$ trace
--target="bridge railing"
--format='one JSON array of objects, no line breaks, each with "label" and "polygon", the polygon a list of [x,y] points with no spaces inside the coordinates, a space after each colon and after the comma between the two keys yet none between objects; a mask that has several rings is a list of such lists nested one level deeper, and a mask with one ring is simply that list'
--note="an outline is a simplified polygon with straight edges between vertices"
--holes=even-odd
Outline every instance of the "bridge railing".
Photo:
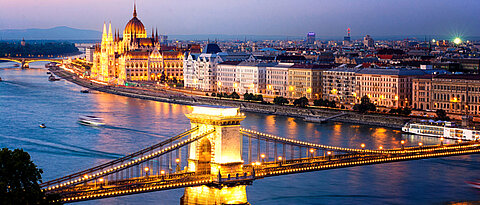
[{"label": "bridge railing", "polygon": [[49,190],[75,185],[93,180],[133,167],[145,162],[161,156],[167,153],[169,153],[203,137],[214,132],[214,130],[211,130],[194,138],[189,139],[155,152],[154,151],[162,147],[186,136],[199,129],[195,127],[167,140],[161,142],[152,146],[113,161],[70,175],[41,184],[42,188]]}]

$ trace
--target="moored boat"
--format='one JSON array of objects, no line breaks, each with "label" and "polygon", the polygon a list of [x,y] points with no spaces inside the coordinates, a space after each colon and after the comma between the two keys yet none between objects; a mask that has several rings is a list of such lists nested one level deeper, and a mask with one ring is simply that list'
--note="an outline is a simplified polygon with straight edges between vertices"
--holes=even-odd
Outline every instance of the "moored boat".
[{"label": "moored boat", "polygon": [[89,93],[89,90],[88,89],[84,89],[84,90],[79,91],[82,93]]},{"label": "moored boat", "polygon": [[308,122],[321,123],[325,123],[326,121],[325,122],[324,118],[313,116],[307,116],[309,117],[305,117],[304,120],[304,121]]},{"label": "moored boat", "polygon": [[418,122],[407,123],[402,127],[402,131],[408,133],[419,135],[434,137],[459,140],[480,140],[480,131],[472,128],[468,128],[460,127],[456,126],[455,123],[446,121],[435,121],[431,120],[427,121],[423,120],[424,121]]},{"label": "moored boat", "polygon": [[60,79],[55,77],[53,74],[51,74],[48,79],[50,81],[59,81]]},{"label": "moored boat", "polygon": [[102,118],[94,116],[83,116],[79,118],[78,123],[83,124],[81,125],[94,126],[102,126],[106,123],[104,123]]},{"label": "moored boat", "polygon": [[42,123],[42,124],[39,125],[40,128],[46,128],[46,125]]}]

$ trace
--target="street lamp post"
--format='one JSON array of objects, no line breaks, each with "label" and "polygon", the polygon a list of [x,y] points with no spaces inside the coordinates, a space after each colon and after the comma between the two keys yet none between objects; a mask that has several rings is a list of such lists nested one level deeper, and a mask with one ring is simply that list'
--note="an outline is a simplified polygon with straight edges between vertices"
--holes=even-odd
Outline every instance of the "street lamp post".
[{"label": "street lamp post", "polygon": [[314,156],[314,151],[316,151],[312,148],[311,147],[310,152],[311,158],[315,157]]},{"label": "street lamp post", "polygon": [[261,155],[262,161],[263,164],[265,161],[265,154],[262,153]]},{"label": "street lamp post", "polygon": [[405,141],[403,140],[401,140],[402,151],[404,148]]},{"label": "street lamp post", "polygon": [[178,157],[176,160],[176,170],[177,172],[181,171],[180,163],[180,159]]},{"label": "street lamp post", "polygon": [[149,167],[145,167],[144,170],[147,178],[148,176],[149,178]]},{"label": "street lamp post", "polygon": [[443,146],[444,137],[441,137],[440,140],[441,141],[440,146]]}]

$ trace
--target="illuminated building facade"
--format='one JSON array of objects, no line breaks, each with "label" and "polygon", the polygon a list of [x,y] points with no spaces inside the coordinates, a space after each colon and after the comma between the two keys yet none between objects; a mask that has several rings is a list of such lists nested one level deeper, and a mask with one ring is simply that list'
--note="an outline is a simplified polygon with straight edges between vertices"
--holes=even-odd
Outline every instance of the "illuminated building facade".
[{"label": "illuminated building facade", "polygon": [[316,67],[313,65],[303,65],[295,65],[291,66],[288,70],[288,97],[294,99],[292,98],[296,98],[305,97],[309,99],[317,99],[321,98],[321,86],[322,82],[321,77],[324,70]]},{"label": "illuminated building facade", "polygon": [[412,81],[415,76],[426,75],[422,70],[401,68],[397,69],[385,69],[367,68],[361,70],[356,73],[356,89],[358,97],[368,96],[372,102],[378,106],[382,106],[390,108],[410,107],[412,100]]},{"label": "illuminated building facade", "polygon": [[442,109],[449,113],[465,115],[466,114],[478,116],[480,113],[480,78],[475,75],[466,75],[449,75],[423,76],[413,79],[413,87],[414,91],[413,98],[413,104],[414,108],[422,110],[437,110]]},{"label": "illuminated building facade", "polygon": [[343,102],[345,104],[351,104],[356,102],[357,95],[356,90],[356,73],[361,69],[355,68],[349,68],[345,66],[334,68],[323,72],[322,85],[322,98],[327,100],[339,102]]},{"label": "illuminated building facade", "polygon": [[288,69],[294,64],[292,63],[262,63],[258,65],[261,66],[265,66],[266,68],[266,94],[270,96],[288,97]]},{"label": "illuminated building facade", "polygon": [[236,92],[240,94],[249,93],[257,94],[264,93],[265,87],[265,73],[266,67],[262,67],[257,65],[259,63],[253,62],[231,61],[227,61],[217,65],[217,76],[217,90],[220,92],[228,92],[226,93]]},{"label": "illuminated building facade", "polygon": [[91,78],[112,84],[118,84],[122,85],[129,81],[159,81],[163,79],[172,78],[182,79],[183,57],[182,52],[175,51],[169,52],[161,52],[158,32],[152,32],[151,36],[147,38],[147,33],[143,24],[137,17],[136,6],[134,6],[133,18],[127,24],[121,37],[119,31],[112,32],[112,28],[110,23],[107,33],[107,28],[105,24],[103,30],[102,41],[100,45],[97,45],[93,56],[93,66],[91,72]]}]

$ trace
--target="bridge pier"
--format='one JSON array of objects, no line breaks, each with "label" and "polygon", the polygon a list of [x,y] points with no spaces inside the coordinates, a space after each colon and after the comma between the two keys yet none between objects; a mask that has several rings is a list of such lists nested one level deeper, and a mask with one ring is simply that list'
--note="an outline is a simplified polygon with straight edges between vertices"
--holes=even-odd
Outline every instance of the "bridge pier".
[{"label": "bridge pier", "polygon": [[242,148],[243,138],[240,132],[240,122],[245,118],[238,108],[232,108],[217,106],[193,106],[193,113],[185,115],[190,119],[192,128],[199,127],[199,129],[190,135],[193,138],[212,129],[216,131],[198,141],[192,143],[189,148],[188,167],[188,171],[194,171],[199,174],[215,179],[216,183],[207,186],[187,187],[181,200],[181,204],[247,204],[246,189],[246,185],[241,183],[223,184],[223,178],[229,176],[233,178],[239,178],[236,176],[242,176],[249,170],[243,170]]},{"label": "bridge pier", "polygon": [[24,60],[26,59],[23,59],[21,63],[21,68],[24,69],[29,68],[29,63]]}]

